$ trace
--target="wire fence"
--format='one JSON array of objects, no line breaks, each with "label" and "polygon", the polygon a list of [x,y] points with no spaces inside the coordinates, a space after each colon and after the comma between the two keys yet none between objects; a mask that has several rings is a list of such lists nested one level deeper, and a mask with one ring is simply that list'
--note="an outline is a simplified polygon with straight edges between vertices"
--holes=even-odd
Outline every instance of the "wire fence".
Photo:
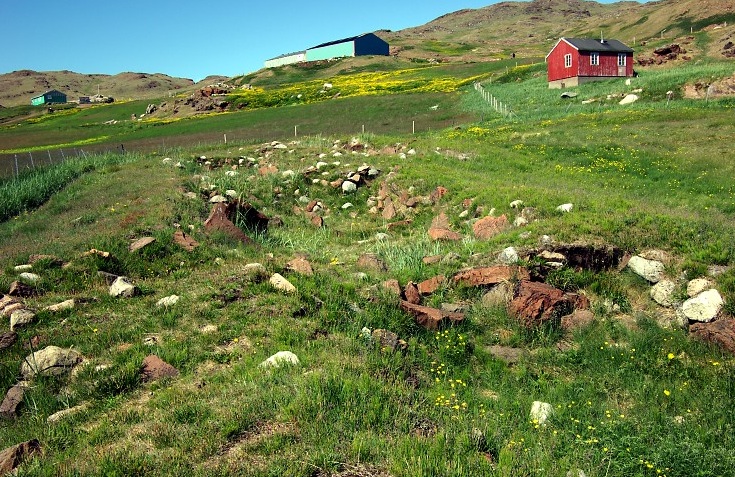
[{"label": "wire fence", "polygon": [[475,82],[474,87],[477,92],[481,94],[482,98],[497,112],[502,115],[504,119],[509,119],[515,116],[517,117],[511,107],[501,101],[484,88],[479,82]]}]

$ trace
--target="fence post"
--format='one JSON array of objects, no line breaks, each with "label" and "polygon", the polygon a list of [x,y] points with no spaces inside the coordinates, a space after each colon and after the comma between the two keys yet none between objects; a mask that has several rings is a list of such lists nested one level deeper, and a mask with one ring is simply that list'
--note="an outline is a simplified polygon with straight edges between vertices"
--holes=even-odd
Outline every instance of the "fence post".
[{"label": "fence post", "polygon": [[227,144],[227,136],[225,132],[224,137],[224,144]]},{"label": "fence post", "polygon": [[36,168],[35,167],[33,159],[32,154],[29,150],[29,155],[32,168]]},{"label": "fence post", "polygon": [[412,134],[415,134],[415,120],[413,120],[412,123]]},{"label": "fence post", "polygon": [[47,150],[48,155],[50,164],[53,164],[52,156],[51,155],[50,150]]},{"label": "fence post", "polygon": [[15,172],[16,178],[17,178],[19,174],[18,161],[17,154],[15,154]]}]

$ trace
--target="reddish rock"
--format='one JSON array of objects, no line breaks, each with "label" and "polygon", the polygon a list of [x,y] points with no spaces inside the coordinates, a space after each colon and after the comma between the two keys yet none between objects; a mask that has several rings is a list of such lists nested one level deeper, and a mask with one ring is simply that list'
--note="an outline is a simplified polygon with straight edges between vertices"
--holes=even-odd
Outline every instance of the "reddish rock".
[{"label": "reddish rock", "polygon": [[129,252],[134,252],[141,249],[157,240],[153,237],[143,237],[134,241],[129,247]]},{"label": "reddish rock", "polygon": [[398,228],[407,226],[411,224],[412,220],[409,219],[387,224],[386,228],[390,231]]},{"label": "reddish rock", "polygon": [[390,191],[386,181],[382,181],[380,184],[377,198],[378,198],[379,201],[384,201],[387,197],[388,199]]},{"label": "reddish rock", "polygon": [[16,332],[12,331],[7,331],[0,333],[0,352],[12,346],[17,340],[18,336]]},{"label": "reddish rock", "polygon": [[14,311],[24,309],[25,307],[24,303],[18,302],[13,302],[3,307],[2,306],[2,311],[1,315],[8,318],[11,316]]},{"label": "reddish rock", "polygon": [[154,381],[162,378],[169,377],[173,378],[179,376],[179,371],[174,367],[162,360],[157,355],[149,355],[143,361],[141,369],[142,381],[147,382]]},{"label": "reddish rock", "polygon": [[384,261],[378,258],[376,254],[367,253],[360,256],[357,261],[357,265],[359,268],[372,270],[380,272],[387,271],[387,267]]},{"label": "reddish rock", "polygon": [[387,197],[383,203],[383,209],[381,215],[386,220],[393,220],[396,216],[396,210],[394,205],[390,197]]},{"label": "reddish rock", "polygon": [[9,474],[15,469],[29,459],[34,456],[41,453],[41,445],[37,439],[34,439],[12,446],[0,451],[0,475],[4,476]]},{"label": "reddish rock", "polygon": [[24,394],[24,388],[17,385],[10,388],[0,406],[0,416],[7,418],[15,418],[17,415],[17,407],[23,402]]},{"label": "reddish rock", "polygon": [[204,223],[205,229],[210,232],[215,231],[220,232],[234,239],[247,244],[253,243],[252,239],[249,237],[228,218],[227,209],[227,205],[223,203],[217,203],[213,208],[209,216]]},{"label": "reddish rock", "polygon": [[461,272],[457,274],[453,277],[453,281],[457,284],[462,284],[468,286],[489,286],[512,280],[528,280],[530,277],[528,270],[522,267],[501,265],[503,266],[496,266],[477,268]]},{"label": "reddish rock", "polygon": [[461,240],[463,238],[461,234],[453,231],[449,228],[449,220],[445,213],[442,213],[433,219],[431,226],[428,231],[428,234],[431,239],[436,241],[440,240],[455,241]]},{"label": "reddish rock", "polygon": [[488,239],[502,232],[510,227],[510,224],[505,214],[504,214],[499,217],[488,216],[478,220],[473,225],[473,232],[476,238],[483,240]]},{"label": "reddish rock", "polygon": [[410,197],[403,202],[406,207],[410,208],[414,208],[422,203],[423,203],[424,199],[423,197]]},{"label": "reddish rock", "polygon": [[314,273],[311,265],[309,261],[302,257],[298,257],[286,263],[286,270],[293,271],[302,275],[308,276],[312,276]]},{"label": "reddish rock", "polygon": [[19,281],[15,281],[11,283],[8,293],[8,295],[16,297],[26,298],[34,296],[38,294],[38,292],[35,287],[23,283]]},{"label": "reddish rock", "polygon": [[692,324],[689,328],[690,333],[697,338],[709,343],[713,344],[730,353],[735,355],[735,320],[731,319],[722,319],[707,323],[698,323]]},{"label": "reddish rock", "polygon": [[398,280],[394,279],[390,279],[382,282],[382,287],[391,293],[397,296],[401,296],[401,289]]},{"label": "reddish rock", "polygon": [[175,243],[187,251],[192,252],[196,247],[200,246],[198,242],[180,230],[177,230],[173,236],[174,243]]},{"label": "reddish rock", "polygon": [[421,300],[421,294],[419,293],[417,285],[413,282],[408,282],[404,288],[404,296],[406,301],[412,304],[419,304]]},{"label": "reddish rock", "polygon": [[275,174],[278,172],[278,168],[276,166],[272,165],[264,165],[266,166],[261,166],[258,170],[259,174],[262,176],[268,175]]},{"label": "reddish rock", "polygon": [[522,280],[517,288],[515,295],[509,306],[509,312],[528,328],[533,328],[548,322],[553,322],[572,312],[576,296],[571,296],[556,288],[544,283]]},{"label": "reddish rock", "polygon": [[339,178],[335,180],[330,182],[330,186],[336,189],[341,187],[345,179]]},{"label": "reddish rock", "polygon": [[422,262],[425,264],[433,264],[438,263],[444,258],[440,255],[434,255],[432,256],[426,256],[422,258]]},{"label": "reddish rock", "polygon": [[317,227],[320,228],[324,227],[324,220],[321,216],[311,213],[313,214],[309,214],[309,217],[312,224]]},{"label": "reddish rock", "polygon": [[594,321],[594,315],[591,311],[584,309],[577,309],[572,313],[561,318],[561,328],[567,332],[587,327]]},{"label": "reddish rock", "polygon": [[430,198],[433,203],[436,203],[448,193],[448,189],[442,186],[439,186],[431,193]]},{"label": "reddish rock", "polygon": [[314,210],[314,209],[318,203],[319,202],[315,200],[311,200],[307,205],[305,209],[307,213],[308,212],[313,212]]},{"label": "reddish rock", "polygon": [[468,209],[472,206],[473,200],[474,199],[466,198],[468,199],[464,199],[462,203],[462,207],[467,210]]},{"label": "reddish rock", "polygon": [[458,313],[446,312],[435,308],[427,307],[401,300],[401,308],[415,317],[417,324],[428,330],[437,330],[446,326],[452,323],[458,323],[463,321],[465,317],[463,313]]},{"label": "reddish rock", "polygon": [[417,286],[418,290],[421,295],[429,295],[433,293],[446,282],[446,277],[443,275],[439,275],[430,279],[420,282]]}]

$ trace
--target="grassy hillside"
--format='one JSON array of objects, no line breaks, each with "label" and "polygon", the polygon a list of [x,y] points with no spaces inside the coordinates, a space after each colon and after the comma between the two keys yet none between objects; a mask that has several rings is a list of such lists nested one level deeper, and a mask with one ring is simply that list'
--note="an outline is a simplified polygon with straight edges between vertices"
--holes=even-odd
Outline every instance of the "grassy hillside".
[{"label": "grassy hillside", "polygon": [[[673,310],[656,305],[650,298],[650,284],[627,269],[592,270],[569,265],[549,272],[536,257],[518,261],[564,291],[581,293],[590,300],[591,322],[565,332],[557,322],[527,329],[510,313],[503,299],[482,299],[489,289],[445,282],[421,299],[426,306],[453,304],[466,312],[464,321],[433,332],[420,327],[381,283],[395,278],[403,285],[495,263],[499,252],[510,246],[526,252],[543,243],[610,244],[634,255],[655,248],[668,257],[664,275],[675,283],[675,299],[686,298],[685,279],[704,276],[716,266],[721,274],[709,276],[726,301],[720,320],[731,320],[735,295],[735,198],[727,140],[735,135],[731,99],[685,100],[680,92],[686,83],[732,75],[730,62],[667,70],[651,69],[627,86],[619,82],[584,85],[573,100],[546,89],[542,67],[493,64],[492,70],[473,65],[415,70],[412,88],[475,77],[515,112],[502,118],[468,84],[455,91],[365,95],[293,105],[291,90],[281,106],[173,122],[124,122],[142,102],[79,112],[1,131],[2,143],[22,147],[25,133],[65,142],[103,135],[102,119],[121,117],[110,133],[113,141],[148,140],[153,152],[83,156],[60,165],[39,167],[0,182],[0,292],[6,292],[32,254],[50,254],[69,264],[61,267],[50,258],[34,263],[39,295],[22,300],[38,313],[38,322],[18,329],[18,341],[1,354],[0,390],[17,383],[21,361],[33,350],[52,345],[76,349],[86,359],[69,378],[36,377],[17,413],[0,431],[0,449],[36,437],[45,451],[23,466],[19,475],[291,475],[300,476],[549,475],[722,476],[733,470],[733,357],[672,325]],[[228,191],[284,224],[260,233],[235,220],[255,242],[249,246],[203,228],[211,194]],[[512,221],[521,213],[509,203],[522,199],[530,223],[511,227],[485,241],[473,237],[475,218],[504,214]],[[140,367],[148,354],[155,354],[181,371],[178,377],[143,383]],[[349,194],[328,184],[364,164],[377,168],[378,176]],[[140,290],[135,298],[112,298],[100,271],[127,276]],[[407,343],[404,351],[391,351],[365,336],[362,328],[391,330]],[[462,241],[431,241],[426,231],[441,212]],[[301,364],[265,371],[259,363],[285,349],[296,353]],[[374,211],[383,188],[397,205],[417,197],[415,207],[399,207],[393,219]],[[550,403],[554,411],[545,424],[528,416],[534,400]],[[317,228],[301,210],[312,200],[320,202],[325,227]],[[278,292],[267,279],[281,273],[297,288],[293,293]],[[172,240],[179,229],[200,243],[189,252]],[[308,258],[314,273],[298,273],[286,265],[296,257]],[[641,87],[639,102],[620,107],[620,94]],[[74,298],[76,307],[55,313],[44,307]],[[374,254],[386,267],[357,264],[364,253]],[[131,242],[147,235],[157,241],[131,253]],[[290,136],[296,123],[301,136],[276,148],[270,141]],[[242,131],[253,136],[211,141],[224,131]],[[297,83],[307,100],[318,76]],[[71,407],[77,410],[51,425],[48,416]],[[175,294],[181,298],[174,306],[156,306],[159,299]],[[283,91],[274,85],[263,85],[264,96]],[[173,147],[174,138],[188,136],[187,147]],[[573,203],[571,214],[555,210],[562,203]],[[411,135],[409,122],[418,119],[423,127]],[[111,253],[110,258],[86,253],[92,249]],[[261,263],[265,272],[253,273],[250,263]],[[439,185],[448,191],[436,199]]]}]

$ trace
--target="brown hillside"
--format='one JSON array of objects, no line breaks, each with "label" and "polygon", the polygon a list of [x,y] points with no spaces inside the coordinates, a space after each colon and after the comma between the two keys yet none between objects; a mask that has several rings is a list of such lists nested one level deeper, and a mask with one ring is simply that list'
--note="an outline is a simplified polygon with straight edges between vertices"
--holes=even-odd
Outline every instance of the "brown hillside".
[{"label": "brown hillside", "polygon": [[189,79],[171,77],[160,73],[153,74],[125,72],[115,75],[89,74],[82,74],[66,71],[39,72],[28,70],[22,70],[0,75],[0,104],[7,106],[12,106],[29,104],[32,97],[51,89],[56,89],[68,95],[69,101],[75,101],[80,96],[88,96],[99,93],[118,99],[137,99],[158,98],[166,96],[170,93],[193,87],[194,82]]}]

